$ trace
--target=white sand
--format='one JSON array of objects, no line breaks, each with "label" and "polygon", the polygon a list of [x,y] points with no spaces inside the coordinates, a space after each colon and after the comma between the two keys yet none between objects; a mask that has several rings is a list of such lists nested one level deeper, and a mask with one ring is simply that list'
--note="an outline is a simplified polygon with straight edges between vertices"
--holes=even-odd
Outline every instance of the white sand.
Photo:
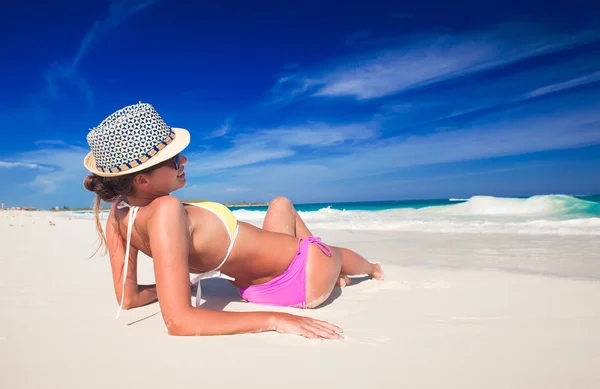
[{"label": "white sand", "polygon": [[[93,221],[72,219],[50,212],[0,212],[0,388],[60,388],[189,387],[302,388],[306,387],[379,388],[597,388],[600,382],[600,282],[493,270],[456,269],[463,264],[470,266],[493,255],[496,259],[485,266],[532,272],[546,267],[530,265],[536,262],[562,263],[559,267],[547,266],[549,273],[558,274],[581,257],[578,247],[585,245],[585,255],[595,255],[600,260],[598,243],[570,238],[561,239],[561,245],[553,238],[497,236],[323,231],[315,231],[332,244],[344,244],[385,265],[386,282],[366,281],[333,292],[338,298],[325,307],[311,311],[280,309],[326,320],[345,328],[345,341],[313,341],[296,336],[271,333],[213,337],[169,337],[156,304],[125,312],[115,321],[116,305],[107,257],[88,258],[95,247],[96,236]],[[224,280],[208,280],[202,284],[208,307],[247,311],[266,308],[237,301],[235,289]],[[140,259],[140,283],[153,281],[150,259]],[[584,275],[586,269],[578,267],[573,274]],[[445,263],[455,269],[436,267]],[[530,254],[537,247],[534,259]]]}]

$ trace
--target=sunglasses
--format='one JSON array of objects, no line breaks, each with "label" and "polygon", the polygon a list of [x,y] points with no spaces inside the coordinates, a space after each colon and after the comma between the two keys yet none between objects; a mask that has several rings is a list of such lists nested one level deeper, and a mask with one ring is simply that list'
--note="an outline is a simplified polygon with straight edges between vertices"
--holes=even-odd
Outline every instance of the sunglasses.
[{"label": "sunglasses", "polygon": [[180,166],[180,154],[178,154],[173,158],[173,162],[174,164],[175,170],[179,170]]},{"label": "sunglasses", "polygon": [[173,164],[175,170],[179,170],[180,166],[181,166],[180,161],[180,154],[178,154],[172,158],[162,162],[147,169],[146,168],[146,172],[150,172],[158,169],[164,166],[169,166],[167,165]]}]

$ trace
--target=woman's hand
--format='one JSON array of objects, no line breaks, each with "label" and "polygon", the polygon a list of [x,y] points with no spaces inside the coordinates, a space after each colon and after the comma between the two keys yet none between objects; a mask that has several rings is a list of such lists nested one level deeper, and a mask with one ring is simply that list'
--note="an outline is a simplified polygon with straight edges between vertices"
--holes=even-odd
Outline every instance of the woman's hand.
[{"label": "woman's hand", "polygon": [[330,339],[343,339],[343,337],[340,333],[342,329],[334,325],[327,322],[310,318],[283,313],[278,313],[275,317],[275,330],[280,333],[294,334],[303,336],[312,339],[317,339],[321,338]]}]

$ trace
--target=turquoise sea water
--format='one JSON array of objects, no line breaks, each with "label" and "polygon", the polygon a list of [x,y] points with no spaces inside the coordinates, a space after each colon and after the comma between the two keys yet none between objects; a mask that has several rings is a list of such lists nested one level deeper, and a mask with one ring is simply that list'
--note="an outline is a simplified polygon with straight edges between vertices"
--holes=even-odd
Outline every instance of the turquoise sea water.
[{"label": "turquoise sea water", "polygon": [[[508,197],[476,196],[466,199],[405,200],[394,201],[295,204],[296,209],[310,228],[433,232],[444,233],[484,233],[583,235],[600,235],[600,196],[539,195],[530,197]],[[260,224],[264,219],[267,207],[231,207],[237,219]]]},{"label": "turquoise sea water", "polygon": [[[505,206],[510,202],[515,206],[521,206],[524,211],[535,202],[541,203],[546,202],[554,211],[581,216],[600,216],[600,195],[584,196],[550,195],[542,195],[540,196],[505,198],[486,196],[477,196],[470,199],[440,199],[418,200],[369,201],[361,202],[338,202],[299,204],[294,204],[297,210],[301,212],[314,212],[323,209],[328,209],[352,211],[378,211],[396,209],[420,209],[430,207],[452,206],[475,201],[486,202],[489,207],[498,207],[499,213],[501,207]],[[266,211],[268,206],[236,206],[229,209],[236,210]]]},{"label": "turquoise sea water", "polygon": [[[347,202],[337,202],[300,204],[293,204],[298,211],[307,212],[317,211],[324,208],[328,208],[340,210],[380,211],[388,209],[409,208],[413,208],[417,209],[432,206],[438,206],[455,204],[457,202],[447,199],[431,200],[403,200],[381,201]],[[235,206],[229,208],[233,210],[238,210],[242,209],[258,211],[266,211],[268,206]]]}]

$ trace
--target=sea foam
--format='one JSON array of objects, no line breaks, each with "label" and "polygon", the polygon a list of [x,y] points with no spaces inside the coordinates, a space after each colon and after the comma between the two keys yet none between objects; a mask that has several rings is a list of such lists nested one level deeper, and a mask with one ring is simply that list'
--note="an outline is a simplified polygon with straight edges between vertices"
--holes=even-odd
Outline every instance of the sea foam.
[{"label": "sea foam", "polygon": [[[527,234],[588,235],[600,235],[600,203],[588,201],[565,195],[546,195],[526,198],[503,198],[488,196],[475,196],[465,201],[457,200],[455,204],[419,208],[401,208],[376,211],[340,210],[326,207],[316,211],[298,212],[310,228],[324,229],[385,230],[450,233],[504,233]],[[266,212],[243,209],[234,211],[236,218],[258,225],[264,220]]]}]

